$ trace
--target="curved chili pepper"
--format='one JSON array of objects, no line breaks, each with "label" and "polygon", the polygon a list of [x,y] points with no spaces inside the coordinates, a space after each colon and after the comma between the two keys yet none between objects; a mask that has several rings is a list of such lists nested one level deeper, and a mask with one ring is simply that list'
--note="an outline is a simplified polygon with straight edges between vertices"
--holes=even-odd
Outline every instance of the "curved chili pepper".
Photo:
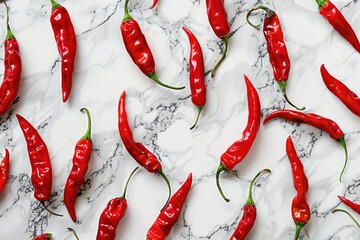
[{"label": "curved chili pepper", "polygon": [[360,43],[354,31],[349,23],[345,18],[338,8],[331,2],[328,0],[316,0],[317,4],[318,4],[319,12],[333,27],[343,38],[347,41],[359,52],[360,52]]},{"label": "curved chili pepper", "polygon": [[224,0],[206,0],[207,12],[209,22],[214,32],[217,36],[219,38],[224,42],[225,46],[225,48],[220,58],[211,71],[211,77],[214,77],[217,69],[225,58],[228,50],[230,34],[230,26],[227,19],[227,13],[224,6]]},{"label": "curved chili pepper", "polygon": [[342,212],[345,213],[356,223],[359,228],[360,228],[360,224],[356,220],[348,211],[341,209],[334,209],[333,208],[332,213],[338,212]]},{"label": "curved chili pepper", "polygon": [[341,200],[341,201],[352,209],[359,214],[360,214],[360,204],[357,204],[349,200],[344,197],[340,196],[337,197]]},{"label": "curved chili pepper", "polygon": [[168,198],[166,204],[169,200],[171,195],[171,189],[170,184],[168,179],[163,172],[161,164],[155,155],[148,150],[144,145],[139,142],[135,142],[127,119],[127,115],[125,107],[125,98],[126,92],[125,94],[125,90],[121,95],[119,102],[118,111],[118,127],[120,136],[125,147],[131,156],[143,167],[148,171],[152,173],[157,173],[162,176],[166,183],[168,187]]},{"label": "curved chili pepper", "polygon": [[202,110],[205,105],[206,101],[206,89],[204,77],[204,69],[203,56],[200,44],[199,43],[195,36],[190,30],[185,27],[181,29],[183,29],[187,35],[189,39],[190,45],[190,55],[189,59],[190,67],[190,80],[191,98],[193,103],[198,109],[198,113],[195,122],[190,129],[191,130],[196,127],[200,115]]},{"label": "curved chili pepper", "polygon": [[4,65],[5,70],[4,75],[3,81],[0,87],[0,116],[4,114],[9,108],[12,103],[15,99],[17,97],[21,78],[21,74],[22,66],[18,43],[10,28],[9,23],[9,9],[5,1],[4,3],[6,7],[7,17],[7,34],[4,43],[5,52]]},{"label": "curved chili pepper", "polygon": [[249,112],[247,125],[242,134],[242,138],[233,143],[220,157],[221,161],[216,173],[216,183],[219,191],[221,195],[226,202],[230,201],[224,194],[220,186],[219,179],[220,173],[225,170],[231,170],[239,163],[245,158],[251,147],[256,137],[260,124],[260,116],[261,110],[259,97],[257,92],[255,88],[245,74],[244,77],[247,89],[248,111]]},{"label": "curved chili pepper", "polygon": [[256,218],[256,207],[254,201],[252,197],[252,188],[255,181],[261,174],[267,172],[267,173],[271,173],[271,169],[264,169],[260,171],[259,171],[255,177],[252,180],[250,184],[249,189],[248,197],[245,204],[243,208],[244,213],[235,231],[230,238],[230,240],[244,240],[252,228],[255,222]]},{"label": "curved chili pepper", "polygon": [[133,61],[139,68],[143,73],[154,81],[161,86],[175,90],[180,90],[185,88],[184,86],[180,87],[176,87],[168,85],[160,81],[157,77],[155,70],[155,62],[151,50],[148,45],[145,37],[142,32],[140,27],[136,20],[133,19],[128,10],[128,4],[129,0],[125,0],[125,5],[124,7],[125,13],[120,27],[124,43],[126,49]]},{"label": "curved chili pepper", "polygon": [[151,7],[149,8],[152,9],[157,5],[158,1],[159,0],[153,0],[153,3]]},{"label": "curved chili pepper", "polygon": [[61,70],[62,74],[62,98],[64,103],[66,102],[70,95],[72,84],[72,77],[74,69],[74,65],[77,48],[76,37],[73,25],[67,10],[62,6],[58,3],[53,0],[50,0],[52,5],[52,11],[50,19],[51,23],[58,49],[62,62]]},{"label": "curved chili pepper", "polygon": [[50,233],[45,233],[43,234],[38,236],[32,239],[35,240],[50,240],[52,236],[52,234]]},{"label": "curved chili pepper", "polygon": [[133,174],[137,171],[139,167],[136,167],[132,172],[128,178],[122,196],[110,200],[100,216],[97,235],[97,240],[114,240],[116,236],[116,229],[120,221],[124,216],[127,209],[126,191],[127,191],[128,184]]},{"label": "curved chili pepper", "polygon": [[166,239],[175,223],[176,223],[181,213],[183,205],[191,188],[192,182],[192,173],[190,173],[187,179],[174,195],[171,198],[164,208],[163,208],[155,221],[148,231],[146,239],[149,240],[162,240]]},{"label": "curved chili pepper", "polygon": [[290,110],[279,110],[271,113],[265,118],[263,123],[264,125],[269,121],[275,118],[281,118],[290,121],[300,123],[305,123],[324,131],[328,133],[331,138],[337,140],[342,146],[344,150],[345,154],[345,162],[340,175],[340,182],[342,177],[342,176],[346,167],[348,159],[348,154],[345,140],[343,131],[340,128],[337,123],[332,120],[316,114],[312,113],[304,113],[296,111]]},{"label": "curved chili pepper", "polygon": [[290,105],[298,110],[304,110],[305,107],[300,108],[293,104],[288,97],[286,93],[286,87],[291,65],[290,60],[287,49],[284,39],[284,35],[282,30],[280,21],[275,11],[267,7],[261,5],[253,8],[248,12],[246,18],[248,23],[253,27],[259,30],[261,25],[255,25],[250,22],[249,17],[252,12],[260,9],[264,10],[266,13],[264,21],[263,31],[267,44],[267,49],[269,54],[270,62],[273,68],[274,78],[280,86],[282,92],[285,99]]},{"label": "curved chili pepper", "polygon": [[90,160],[92,147],[91,134],[91,120],[89,110],[85,108],[80,109],[81,112],[86,112],[88,120],[88,127],[86,132],[82,138],[76,143],[75,149],[72,161],[73,165],[65,186],[64,195],[64,203],[68,211],[71,218],[75,223],[76,217],[75,204],[77,196],[77,193],[79,189],[84,182],[86,172],[87,172],[89,160]]},{"label": "curved chili pepper", "polygon": [[297,240],[299,236],[302,229],[309,220],[311,215],[309,206],[307,202],[306,194],[308,190],[308,181],[306,175],[305,175],[303,166],[297,154],[293,143],[289,135],[286,142],[286,152],[288,156],[290,162],[293,178],[293,184],[298,194],[293,198],[291,209],[292,213],[292,217],[295,223],[296,227],[296,232],[293,240]]},{"label": "curved chili pepper", "polygon": [[4,188],[8,178],[9,172],[10,159],[10,155],[8,149],[5,149],[5,156],[1,162],[0,163],[0,194]]},{"label": "curved chili pepper", "polygon": [[45,209],[50,213],[57,216],[63,216],[50,211],[45,205],[45,201],[48,201],[50,198],[52,183],[52,169],[49,155],[47,147],[45,143],[39,134],[33,126],[24,118],[20,115],[16,114],[18,121],[23,133],[27,144],[27,148],[32,170],[31,181],[35,191],[34,196],[37,200],[41,202]]},{"label": "curved chili pepper", "polygon": [[330,74],[325,67],[323,63],[321,66],[321,72],[322,78],[327,88],[337,97],[338,97],[349,110],[358,116],[360,116],[360,98],[345,85]]}]

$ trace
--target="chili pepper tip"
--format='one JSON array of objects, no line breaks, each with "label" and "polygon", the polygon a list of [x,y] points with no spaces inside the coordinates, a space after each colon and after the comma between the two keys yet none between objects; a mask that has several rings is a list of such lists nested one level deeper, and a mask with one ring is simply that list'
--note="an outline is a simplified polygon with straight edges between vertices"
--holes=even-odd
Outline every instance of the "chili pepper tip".
[{"label": "chili pepper tip", "polygon": [[151,7],[149,8],[152,9],[157,5],[158,1],[159,0],[153,0],[153,3]]},{"label": "chili pepper tip", "polygon": [[133,19],[128,10],[128,4],[129,0],[125,0],[124,7],[124,16],[122,22],[129,21],[127,20],[131,20]]},{"label": "chili pepper tip", "polygon": [[80,111],[82,112],[86,112],[88,121],[88,125],[86,133],[83,135],[82,139],[86,139],[90,141],[91,141],[91,119],[89,110],[86,108],[81,108]]},{"label": "chili pepper tip", "polygon": [[54,10],[56,8],[61,6],[59,3],[53,0],[50,0],[52,6],[52,10]]},{"label": "chili pepper tip", "polygon": [[226,166],[222,163],[221,162],[217,170],[216,175],[216,181],[217,187],[223,199],[227,202],[231,201],[227,198],[224,194],[222,189],[220,185],[219,178],[221,172],[225,170],[227,170]]},{"label": "chili pepper tip", "polygon": [[356,220],[348,211],[341,209],[336,209],[338,208],[334,209],[333,208],[332,213],[339,212],[341,212],[345,213],[349,216],[350,216],[351,219],[356,223],[359,228],[360,228],[360,224]]},{"label": "chili pepper tip", "polygon": [[195,128],[197,124],[201,113],[203,108],[202,106],[196,108],[198,108],[198,111],[197,116],[195,122],[190,128],[190,130],[194,129]]},{"label": "chili pepper tip", "polygon": [[51,214],[56,216],[63,217],[63,215],[59,214],[54,212],[49,209],[47,208],[49,207],[46,207],[44,202],[42,200],[41,203],[45,210]]},{"label": "chili pepper tip", "polygon": [[339,139],[338,140],[342,146],[345,152],[345,162],[340,175],[339,179],[340,183],[342,181],[342,177],[344,173],[345,169],[347,165],[348,159],[348,153],[346,144],[344,136],[343,136]]},{"label": "chili pepper tip", "polygon": [[213,78],[215,75],[215,73],[217,69],[225,58],[228,50],[229,40],[230,36],[228,35],[222,38],[222,39],[225,44],[225,48],[220,58],[212,69],[211,72],[211,77]]},{"label": "chili pepper tip", "polygon": [[171,188],[170,183],[168,179],[164,173],[163,173],[161,169],[158,173],[160,174],[158,175],[161,175],[165,181],[168,187],[168,196],[167,200],[165,204],[161,210],[161,212],[168,203],[171,197]]},{"label": "chili pepper tip", "polygon": [[4,4],[6,8],[6,15],[7,31],[6,40],[8,40],[14,38],[15,38],[15,37],[12,32],[10,28],[9,21],[9,8],[6,2],[4,0]]}]

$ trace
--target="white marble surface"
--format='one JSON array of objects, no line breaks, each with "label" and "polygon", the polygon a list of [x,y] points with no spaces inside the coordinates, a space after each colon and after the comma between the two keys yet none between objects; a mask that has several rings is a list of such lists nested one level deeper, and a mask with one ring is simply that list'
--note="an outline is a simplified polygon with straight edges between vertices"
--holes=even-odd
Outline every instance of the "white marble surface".
[{"label": "white marble surface", "polygon": [[[262,3],[275,9],[281,20],[292,65],[287,91],[294,103],[306,106],[308,111],[326,116],[336,121],[345,132],[349,151],[349,162],[342,183],[337,180],[344,160],[344,154],[340,145],[326,134],[315,128],[278,120],[261,127],[253,147],[244,161],[231,172],[222,174],[222,185],[231,202],[226,204],[217,192],[214,173],[219,163],[219,157],[234,141],[240,138],[247,119],[247,103],[243,74],[247,74],[259,91],[262,108],[262,118],[275,109],[291,108],[284,101],[278,86],[274,81],[263,34],[248,25],[245,20],[246,11],[262,1],[224,0],[232,33],[229,53],[213,80],[208,73],[223,49],[209,25],[204,0],[161,0],[154,10],[149,9],[152,1],[130,0],[130,12],[141,26],[155,57],[158,76],[164,83],[187,86],[185,90],[177,92],[162,88],[143,75],[131,60],[124,47],[119,28],[123,15],[123,1],[109,0],[59,0],[69,11],[77,34],[78,52],[71,96],[66,105],[61,102],[59,58],[49,20],[51,6],[49,0],[9,0],[11,27],[19,42],[23,63],[23,71],[19,97],[8,113],[0,118],[0,153],[6,146],[11,152],[11,176],[4,190],[0,195],[0,239],[29,239],[44,232],[52,232],[55,240],[74,238],[65,228],[74,227],[81,239],[95,239],[100,214],[110,199],[121,194],[126,177],[137,164],[125,150],[117,131],[117,102],[122,91],[127,90],[127,110],[134,137],[157,155],[162,162],[163,170],[169,177],[175,192],[190,171],[194,174],[193,186],[177,225],[173,229],[168,239],[228,239],[237,225],[246,198],[249,181],[261,168],[271,168],[272,176],[261,178],[254,189],[254,199],[257,205],[258,217],[254,227],[247,239],[292,239],[295,229],[290,210],[292,199],[296,193],[293,187],[289,162],[285,153],[285,141],[288,135],[292,136],[309,180],[308,200],[311,208],[311,219],[302,232],[300,239],[360,239],[360,231],[346,214],[331,214],[331,209],[339,205],[338,194],[360,203],[359,155],[360,151],[360,119],[344,107],[341,102],[327,90],[321,79],[319,68],[323,62],[330,72],[360,95],[360,56],[319,14],[314,0],[290,0],[266,1]],[[129,207],[126,215],[117,229],[117,239],[143,240],[167,197],[167,190],[162,179],[141,169],[130,182],[127,196]],[[49,149],[53,170],[51,209],[64,214],[63,218],[50,216],[33,197],[33,189],[29,179],[30,165],[23,136],[14,114],[21,114],[37,127]],[[85,184],[81,189],[76,206],[78,222],[72,222],[63,203],[63,187],[70,169],[74,146],[86,129],[86,116],[78,111],[82,106],[90,109],[93,120],[93,150]],[[208,100],[197,128],[189,132],[197,111],[191,102],[188,79],[188,39],[181,29],[184,25],[190,28],[201,43],[205,61]],[[360,37],[360,5],[358,1],[333,0],[353,27]],[[0,40],[5,36],[4,5],[0,6]],[[261,18],[259,14],[252,19],[259,22]],[[350,210],[359,221],[359,216]]]}]

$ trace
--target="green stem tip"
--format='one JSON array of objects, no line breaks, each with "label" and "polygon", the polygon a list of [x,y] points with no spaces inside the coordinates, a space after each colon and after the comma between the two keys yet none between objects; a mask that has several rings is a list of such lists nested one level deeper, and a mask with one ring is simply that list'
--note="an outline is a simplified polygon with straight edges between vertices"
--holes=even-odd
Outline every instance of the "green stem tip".
[{"label": "green stem tip", "polygon": [[121,197],[122,199],[126,199],[126,194],[129,182],[133,175],[139,168],[140,167],[136,167],[131,173],[128,178],[126,182],[125,187],[123,193]]},{"label": "green stem tip", "polygon": [[296,225],[296,230],[294,238],[294,240],[297,240],[299,238],[300,234],[300,233],[302,229],[305,225],[305,223],[295,223]]},{"label": "green stem tip", "polygon": [[203,108],[203,106],[199,106],[197,107],[198,111],[197,116],[195,122],[190,128],[190,130],[194,129],[195,128],[197,124],[201,113]]},{"label": "green stem tip", "polygon": [[252,180],[250,184],[249,189],[248,197],[246,203],[246,205],[250,205],[254,206],[255,204],[252,197],[252,188],[255,181],[261,174],[266,173],[271,173],[271,170],[269,169],[263,169],[261,170],[260,170]]},{"label": "green stem tip", "polygon": [[288,97],[286,93],[286,87],[287,81],[279,81],[278,83],[281,89],[283,95],[285,99],[291,106],[300,111],[306,110],[305,109],[305,107],[302,107],[300,108],[293,104]]},{"label": "green stem tip", "polygon": [[79,240],[79,238],[75,230],[71,228],[68,227],[67,229],[72,232],[77,240]]},{"label": "green stem tip", "polygon": [[329,1],[327,0],[316,0],[317,4],[318,4],[318,8],[320,9]]},{"label": "green stem tip", "polygon": [[211,71],[211,77],[213,78],[215,75],[215,73],[218,68],[222,62],[225,58],[227,53],[229,44],[229,40],[230,36],[228,35],[222,38],[222,39],[225,45],[225,48],[220,58],[214,66]]},{"label": "green stem tip", "polygon": [[41,203],[45,210],[51,214],[56,216],[63,217],[63,215],[59,214],[54,212],[47,208],[49,207],[46,207],[44,201],[41,201]]},{"label": "green stem tip", "polygon": [[86,133],[83,135],[82,139],[86,139],[90,141],[91,141],[91,119],[89,110],[86,108],[81,108],[80,111],[82,112],[86,112],[88,121],[88,125]]},{"label": "green stem tip", "polygon": [[161,177],[162,175],[162,177],[165,181],[167,185],[168,189],[168,197],[166,202],[161,210],[162,211],[168,203],[170,199],[171,195],[171,188],[170,183],[168,179],[165,174],[164,174],[162,170],[161,170],[158,172]]},{"label": "green stem tip", "polygon": [[6,8],[6,17],[7,31],[6,40],[12,39],[15,38],[15,37],[12,32],[10,28],[9,19],[9,8],[6,2],[4,2],[4,4]]},{"label": "green stem tip", "polygon": [[162,86],[170,89],[177,90],[181,90],[185,88],[185,86],[177,87],[171,86],[164,83],[159,80],[156,75],[155,72],[153,72],[147,75],[147,76],[153,80],[153,81]]},{"label": "green stem tip", "polygon": [[260,24],[256,25],[251,22],[250,19],[249,19],[252,12],[260,9],[266,11],[266,13],[265,17],[271,17],[275,12],[269,8],[265,6],[261,5],[253,7],[251,10],[249,10],[246,16],[246,19],[249,25],[250,25],[258,30],[260,29]]},{"label": "green stem tip", "polygon": [[57,8],[61,6],[59,3],[54,0],[50,0],[52,7],[52,11]]},{"label": "green stem tip", "polygon": [[358,222],[356,220],[350,213],[345,210],[341,209],[334,209],[333,208],[332,213],[338,212],[342,212],[345,213],[349,216],[350,216],[352,220],[356,223],[359,228],[360,228],[360,226]]},{"label": "green stem tip", "polygon": [[122,22],[123,22],[133,19],[128,10],[128,6],[129,0],[125,0],[124,9],[124,16]]},{"label": "green stem tip", "polygon": [[339,179],[340,183],[342,181],[342,177],[344,173],[345,169],[347,165],[348,159],[348,153],[346,144],[344,136],[342,136],[342,137],[338,139],[338,140],[342,146],[344,150],[345,154],[345,160],[344,165],[341,172]]},{"label": "green stem tip", "polygon": [[223,199],[227,202],[231,201],[227,198],[224,194],[222,189],[220,185],[219,178],[221,172],[225,170],[227,170],[226,166],[221,162],[217,170],[216,175],[216,184],[219,191]]}]

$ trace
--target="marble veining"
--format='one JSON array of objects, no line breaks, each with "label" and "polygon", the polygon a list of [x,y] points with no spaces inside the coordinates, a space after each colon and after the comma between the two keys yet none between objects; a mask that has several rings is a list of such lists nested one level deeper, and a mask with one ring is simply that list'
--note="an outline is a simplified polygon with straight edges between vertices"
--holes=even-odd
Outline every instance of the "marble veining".
[{"label": "marble veining", "polygon": [[[159,158],[175,192],[191,171],[194,176],[193,185],[178,222],[170,234],[169,239],[199,240],[220,240],[229,238],[238,224],[247,195],[250,180],[261,168],[270,168],[273,172],[259,178],[254,185],[253,194],[258,211],[257,220],[247,239],[280,240],[293,239],[295,229],[290,210],[291,201],[295,194],[290,167],[285,151],[285,139],[291,135],[309,181],[308,201],[311,209],[311,219],[302,232],[300,239],[345,240],[360,239],[360,231],[347,215],[339,213],[331,214],[333,207],[347,208],[337,199],[338,194],[360,203],[360,184],[359,171],[360,137],[359,118],[351,113],[342,103],[327,90],[321,79],[319,67],[323,62],[331,73],[359,94],[360,55],[318,14],[316,2],[312,0],[247,1],[241,0],[225,1],[231,32],[229,52],[214,78],[210,78],[210,70],[224,50],[223,44],[212,31],[207,19],[205,0],[160,0],[156,9],[150,10],[152,1],[131,0],[129,6],[131,14],[139,23],[154,54],[157,74],[161,81],[176,86],[187,86],[184,91],[172,91],[158,86],[140,72],[132,62],[124,47],[120,31],[124,1],[97,0],[58,1],[69,10],[77,36],[78,50],[71,97],[65,105],[61,102],[60,81],[60,61],[49,20],[52,6],[48,0],[9,0],[11,27],[19,42],[23,65],[22,79],[19,95],[7,113],[0,117],[0,158],[5,147],[10,150],[11,160],[10,177],[4,190],[0,195],[0,239],[29,239],[44,232],[52,232],[55,239],[74,239],[67,227],[74,228],[81,239],[94,239],[100,214],[110,199],[121,195],[127,176],[137,165],[125,149],[120,139],[117,127],[117,107],[120,94],[125,90],[128,118],[136,141],[141,142]],[[325,133],[307,125],[275,120],[260,128],[258,136],[245,160],[232,171],[221,173],[221,183],[225,193],[231,200],[228,204],[222,200],[215,186],[215,171],[219,164],[219,157],[235,140],[239,139],[247,121],[247,99],[243,74],[247,75],[257,89],[261,100],[262,119],[272,111],[291,107],[284,101],[278,85],[274,80],[263,33],[248,25],[245,18],[248,9],[260,3],[275,9],[281,21],[292,65],[287,90],[289,97],[296,105],[305,106],[307,110],[335,120],[344,131],[349,153],[349,161],[342,183],[337,180],[344,161],[344,152],[340,145]],[[136,173],[129,186],[127,196],[129,207],[126,215],[117,229],[117,239],[143,240],[167,197],[167,189],[162,178],[142,169]],[[49,215],[34,198],[30,175],[31,171],[24,138],[15,117],[17,112],[28,119],[37,129],[48,146],[53,170],[52,198],[48,203],[51,210],[65,214],[63,218]],[[86,130],[86,117],[78,110],[84,106],[90,110],[93,122],[93,150],[85,182],[79,191],[76,206],[78,221],[72,222],[63,203],[64,184],[71,168],[71,160],[75,144]],[[196,116],[196,107],[191,103],[189,85],[189,44],[181,26],[187,26],[197,37],[202,47],[206,72],[207,102],[197,127],[192,131],[188,130]],[[360,6],[358,1],[333,0],[360,37]],[[0,39],[4,38],[6,33],[4,5],[0,5]],[[264,14],[260,11],[251,15],[252,21],[262,23]],[[4,50],[1,44],[0,53],[2,62]],[[5,69],[0,63],[0,73]],[[358,214],[350,211],[359,220]]]}]

